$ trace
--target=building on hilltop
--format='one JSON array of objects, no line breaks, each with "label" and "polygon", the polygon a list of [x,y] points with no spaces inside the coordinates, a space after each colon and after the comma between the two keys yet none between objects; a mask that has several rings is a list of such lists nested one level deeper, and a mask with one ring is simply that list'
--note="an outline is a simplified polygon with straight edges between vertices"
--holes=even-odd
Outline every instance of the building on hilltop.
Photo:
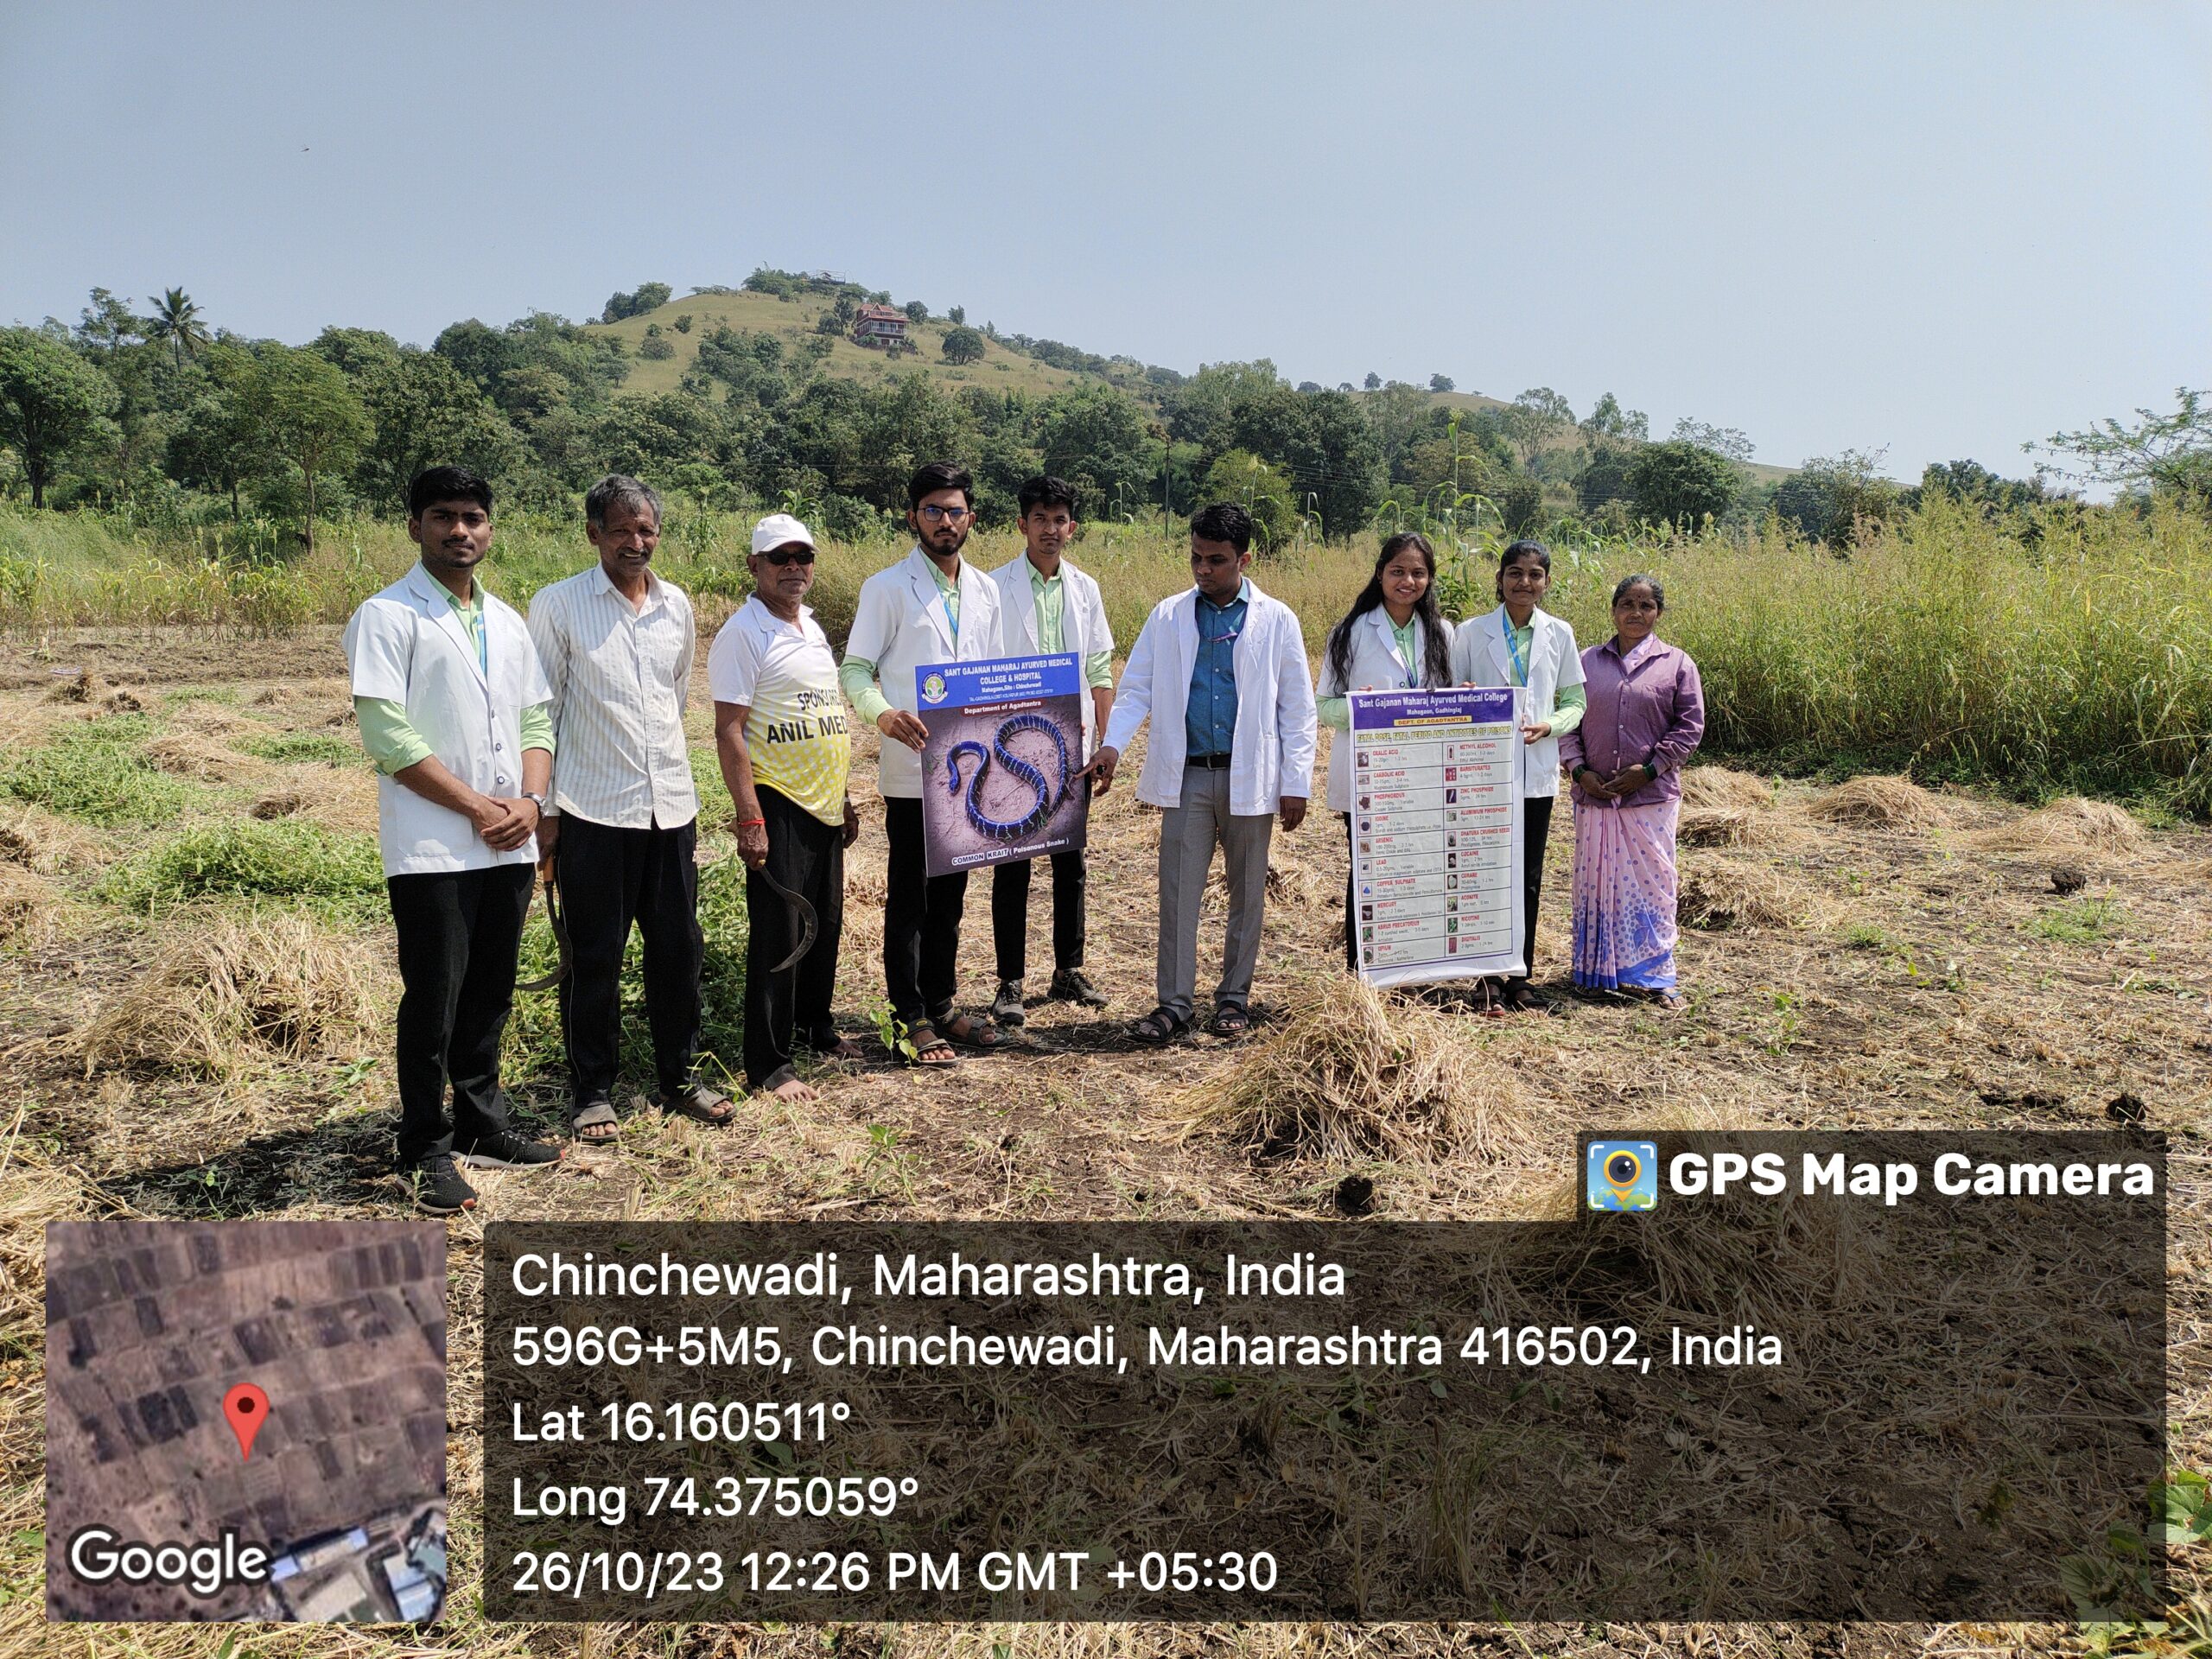
[{"label": "building on hilltop", "polygon": [[861,346],[886,349],[896,353],[906,349],[908,344],[906,334],[908,319],[901,309],[886,304],[863,303],[855,309],[851,327],[851,338]]}]

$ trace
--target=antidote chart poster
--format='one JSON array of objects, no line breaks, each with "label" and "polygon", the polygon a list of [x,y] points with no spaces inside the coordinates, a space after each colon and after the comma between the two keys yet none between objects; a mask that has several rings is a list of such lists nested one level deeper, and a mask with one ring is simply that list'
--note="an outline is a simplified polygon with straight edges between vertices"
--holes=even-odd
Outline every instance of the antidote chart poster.
[{"label": "antidote chart poster", "polygon": [[923,806],[927,875],[938,875],[1081,849],[1086,842],[1089,790],[1077,776],[1084,764],[1081,700],[1085,695],[1077,655],[1064,653],[925,665],[916,670],[918,715],[929,734],[923,753]]},{"label": "antidote chart poster", "polygon": [[1522,849],[1518,690],[1506,687],[1352,692],[1350,741],[1353,746],[1352,849],[1358,957],[1362,979],[1376,986],[1430,982],[1522,972]]}]

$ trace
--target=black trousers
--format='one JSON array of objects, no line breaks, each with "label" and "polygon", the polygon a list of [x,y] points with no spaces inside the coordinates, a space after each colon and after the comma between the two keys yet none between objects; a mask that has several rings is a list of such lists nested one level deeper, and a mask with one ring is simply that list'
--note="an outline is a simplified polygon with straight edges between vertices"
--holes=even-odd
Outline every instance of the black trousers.
[{"label": "black trousers", "polygon": [[1523,974],[1509,977],[1508,983],[1523,983],[1534,974],[1538,913],[1546,850],[1555,797],[1525,798],[1523,841],[1524,881]]},{"label": "black trousers", "polygon": [[577,1103],[612,1094],[619,1072],[620,983],[623,960],[633,924],[641,936],[644,990],[659,1085],[672,1093],[687,1086],[696,1060],[700,1039],[703,936],[697,919],[696,821],[674,828],[621,829],[563,814],[555,861],[571,946],[570,969],[559,991],[563,1027]]},{"label": "black trousers", "polygon": [[968,880],[966,871],[933,878],[926,878],[922,804],[918,798],[885,799],[887,862],[883,945],[883,959],[887,996],[896,1018],[910,1026],[924,1019],[934,1020],[949,1015],[956,997],[958,938]]},{"label": "black trousers", "polygon": [[[518,947],[535,874],[530,863],[512,863],[468,871],[397,875],[387,878],[404,989],[397,1014],[397,1078],[401,1112],[397,1152],[403,1168],[454,1147],[456,1135],[464,1146],[507,1128],[506,1102],[499,1083],[499,1052],[515,982]],[[446,1094],[450,1083],[453,1116],[447,1116]]]},{"label": "black trousers", "polygon": [[816,912],[818,932],[810,952],[789,970],[770,972],[797,944],[788,906],[760,871],[747,869],[748,928],[743,1060],[748,1084],[755,1089],[773,1089],[791,1077],[795,1041],[803,1032],[804,1045],[820,1053],[834,1048],[839,1038],[830,1014],[842,930],[843,836],[842,825],[828,825],[771,787],[757,790],[769,846],[766,870],[786,888],[805,898]]},{"label": "black trousers", "polygon": [[[994,870],[991,901],[997,975],[1001,980],[1020,981],[1026,976],[1029,892],[1036,858],[1000,864]],[[1079,849],[1049,855],[1052,880],[1054,970],[1081,968],[1084,960],[1087,866],[1084,852]]]}]

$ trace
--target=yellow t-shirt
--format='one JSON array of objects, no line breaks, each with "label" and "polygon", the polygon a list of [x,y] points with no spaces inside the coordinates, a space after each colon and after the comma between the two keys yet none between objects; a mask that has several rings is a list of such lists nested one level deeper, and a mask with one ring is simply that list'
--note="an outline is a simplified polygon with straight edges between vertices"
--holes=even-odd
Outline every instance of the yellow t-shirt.
[{"label": "yellow t-shirt", "polygon": [[709,653],[709,680],[713,700],[747,707],[745,734],[756,785],[773,789],[824,823],[842,824],[850,760],[850,727],[835,660],[825,635],[804,607],[796,625],[779,620],[755,595],[734,613],[718,633]]}]

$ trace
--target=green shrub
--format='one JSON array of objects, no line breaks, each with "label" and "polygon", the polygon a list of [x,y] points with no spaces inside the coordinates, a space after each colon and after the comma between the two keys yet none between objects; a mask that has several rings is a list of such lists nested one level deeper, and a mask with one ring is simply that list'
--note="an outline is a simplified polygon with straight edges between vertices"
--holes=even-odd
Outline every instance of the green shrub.
[{"label": "green shrub", "polygon": [[2061,943],[2091,944],[2117,933],[2129,919],[2128,912],[2118,901],[2107,899],[2085,899],[2044,908],[2027,924],[2028,931],[2037,938]]},{"label": "green shrub", "polygon": [[353,766],[365,763],[362,750],[355,744],[333,734],[315,732],[294,732],[250,740],[243,746],[246,752],[257,757],[282,763],[318,763],[340,766]]},{"label": "green shrub", "polygon": [[386,887],[377,843],[366,836],[338,834],[298,820],[238,820],[193,828],[165,840],[111,874],[99,887],[99,896],[129,908],[148,912],[209,899],[264,898],[307,900],[317,907],[363,915],[372,914],[384,902]]},{"label": "green shrub", "polygon": [[0,772],[0,786],[16,798],[104,827],[167,822],[196,803],[203,793],[196,786],[154,768],[137,747],[152,732],[152,721],[142,714],[110,716],[69,729],[53,743],[29,750]]}]

